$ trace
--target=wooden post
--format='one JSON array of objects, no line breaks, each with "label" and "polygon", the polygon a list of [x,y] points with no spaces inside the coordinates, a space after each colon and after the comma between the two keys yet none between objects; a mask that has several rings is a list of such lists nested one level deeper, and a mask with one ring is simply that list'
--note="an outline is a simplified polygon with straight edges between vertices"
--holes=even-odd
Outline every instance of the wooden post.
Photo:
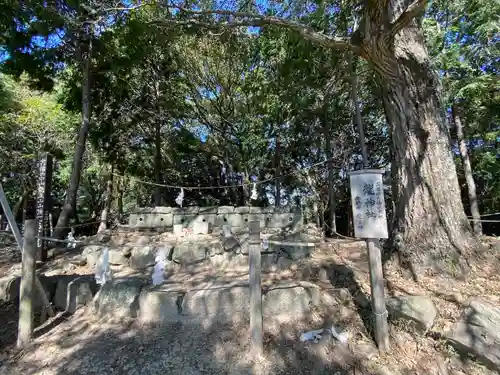
[{"label": "wooden post", "polygon": [[374,317],[374,334],[376,342],[380,352],[383,353],[389,350],[389,332],[387,318],[387,314],[384,289],[383,272],[380,243],[378,239],[368,239],[366,240],[368,251],[371,294],[371,300]]},{"label": "wooden post", "polygon": [[260,233],[260,221],[253,221],[248,223],[249,227],[249,276],[250,298],[250,327],[251,349],[251,354],[254,359],[256,359],[263,353],[263,334],[262,311],[261,269],[261,256]]},{"label": "wooden post", "polygon": [[[0,203],[7,218],[9,225],[13,233],[19,248],[22,253],[23,249],[23,241],[20,232],[9,205],[4,191],[1,182],[0,185]],[[43,304],[47,307],[47,311],[50,317],[54,317],[55,314],[46,295],[46,292],[37,276],[35,274],[35,286],[42,300]]]},{"label": "wooden post", "polygon": [[[380,242],[378,238],[368,238],[366,241],[368,252],[372,308],[374,316],[375,338],[379,351],[383,353],[389,350],[389,336],[385,298]],[[357,93],[358,88],[357,65],[357,57],[350,54],[350,61],[352,70],[351,75],[351,98],[354,109],[354,123],[356,124],[359,134],[359,141],[364,169],[368,169],[369,165],[368,152],[365,139],[364,128]]]},{"label": "wooden post", "polygon": [[17,344],[18,348],[25,348],[29,343],[32,337],[33,328],[34,312],[33,302],[35,294],[35,267],[37,251],[36,242],[36,220],[27,220],[25,223],[25,233],[22,257],[22,275],[20,285],[19,321],[18,330],[18,337]]},{"label": "wooden post", "polygon": [[10,229],[14,235],[14,236],[19,248],[22,252],[23,243],[22,242],[22,237],[12,212],[1,183],[0,184],[0,202],[4,213],[7,219],[8,224]]},{"label": "wooden post", "polygon": [[[38,161],[38,175],[37,186],[36,209],[37,233],[38,237],[46,237],[50,236],[50,225],[49,221],[50,201],[50,196],[52,176],[53,166],[53,160],[51,155],[47,153],[40,154]],[[38,251],[37,260],[40,260],[44,262],[47,260],[48,242],[47,241],[38,239],[37,244]]]}]

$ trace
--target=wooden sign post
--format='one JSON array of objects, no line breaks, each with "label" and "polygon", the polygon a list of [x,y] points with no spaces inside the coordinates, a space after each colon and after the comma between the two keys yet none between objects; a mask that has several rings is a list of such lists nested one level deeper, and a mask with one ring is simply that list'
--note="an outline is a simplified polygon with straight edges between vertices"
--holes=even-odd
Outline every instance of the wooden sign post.
[{"label": "wooden sign post", "polygon": [[371,290],[371,297],[375,326],[375,339],[380,351],[385,353],[389,348],[389,340],[386,305],[385,301],[382,262],[379,239],[388,237],[387,222],[386,217],[382,178],[383,170],[365,169],[349,173],[355,237],[366,239],[369,259],[369,266]]},{"label": "wooden sign post", "polygon": [[250,327],[251,349],[251,354],[254,359],[256,359],[262,354],[263,348],[263,334],[262,301],[261,278],[261,254],[260,231],[260,221],[253,221],[248,223],[249,229],[249,276],[250,298]]},{"label": "wooden sign post", "polygon": [[[50,197],[52,177],[53,167],[53,160],[51,155],[47,153],[42,153],[38,160],[37,196],[36,199],[36,212],[37,234],[38,237],[50,237],[50,225],[49,221],[50,203]],[[47,241],[38,239],[37,244],[38,249],[37,260],[46,261],[47,257],[48,245]]]}]

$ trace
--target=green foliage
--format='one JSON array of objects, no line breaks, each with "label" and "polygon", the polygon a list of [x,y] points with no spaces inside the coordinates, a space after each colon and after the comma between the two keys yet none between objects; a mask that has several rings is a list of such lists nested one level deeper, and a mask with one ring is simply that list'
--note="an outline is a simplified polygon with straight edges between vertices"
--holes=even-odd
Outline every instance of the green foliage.
[{"label": "green foliage", "polygon": [[[358,134],[352,123],[353,110],[350,97],[351,69],[349,56],[344,52],[322,48],[291,31],[274,27],[260,29],[258,35],[244,28],[208,30],[183,23],[190,15],[179,12],[173,15],[163,7],[146,7],[110,18],[100,17],[105,8],[116,2],[87,0],[79,2],[67,1],[45,4],[35,1],[18,2],[9,1],[0,21],[0,46],[10,54],[2,69],[21,80],[2,75],[0,88],[1,160],[0,170],[8,179],[9,197],[13,199],[34,184],[34,161],[39,151],[48,150],[57,155],[54,195],[59,202],[70,178],[74,145],[82,99],[81,55],[92,41],[91,97],[92,117],[79,194],[79,213],[82,218],[96,217],[103,204],[102,197],[109,167],[126,178],[114,181],[116,197],[118,184],[122,185],[124,209],[151,204],[155,188],[136,179],[178,186],[219,186],[248,182],[253,177],[262,182],[258,203],[249,200],[249,189],[186,190],[186,203],[217,204],[266,204],[272,201],[278,158],[284,202],[290,205],[297,194],[309,205],[325,210],[330,189],[326,163],[306,171],[307,167],[332,157],[335,170],[333,183],[339,212],[350,202],[346,172],[360,165]],[[446,110],[457,105],[464,120],[466,137],[470,146],[474,173],[485,212],[500,210],[498,142],[500,97],[498,83],[498,2],[491,0],[434,1],[423,21],[428,47],[441,78]],[[353,23],[352,2],[294,1],[260,4],[233,2],[234,8],[281,14],[309,25],[315,30],[346,35]],[[380,89],[370,66],[362,61],[358,65],[359,99],[372,166],[382,168],[390,164],[388,128],[382,106]],[[160,188],[165,205],[172,205],[180,189]],[[157,22],[168,17],[179,24],[167,25]],[[33,86],[44,87],[49,93],[38,92]],[[212,7],[213,2],[202,2],[198,5]],[[87,29],[88,21],[94,22],[94,29]],[[276,146],[279,140],[281,150],[278,156]]]},{"label": "green foliage", "polygon": [[[478,187],[483,213],[496,212],[500,209],[500,191],[497,183],[500,164],[497,156],[499,152],[498,145],[500,134],[500,89],[498,74],[500,66],[498,37],[500,30],[498,19],[500,4],[493,0],[477,0],[471,1],[462,0],[458,1],[442,1],[434,2],[424,23],[428,43],[437,68],[441,73],[445,99],[444,103],[449,113],[453,105],[460,116],[464,127],[465,137],[468,142],[473,165],[474,176]],[[449,122],[453,124],[451,117]],[[463,172],[459,165],[459,171]]]},{"label": "green foliage", "polygon": [[15,192],[19,196],[24,189],[33,190],[35,185],[36,160],[40,152],[47,151],[64,162],[66,156],[71,160],[71,155],[68,151],[73,142],[73,135],[78,119],[74,114],[64,111],[53,95],[32,90],[27,87],[25,75],[21,77],[20,81],[16,81],[2,73],[0,77],[1,94],[0,101],[0,160],[5,161],[0,164],[0,173],[6,179],[9,195],[13,200],[17,200]]}]

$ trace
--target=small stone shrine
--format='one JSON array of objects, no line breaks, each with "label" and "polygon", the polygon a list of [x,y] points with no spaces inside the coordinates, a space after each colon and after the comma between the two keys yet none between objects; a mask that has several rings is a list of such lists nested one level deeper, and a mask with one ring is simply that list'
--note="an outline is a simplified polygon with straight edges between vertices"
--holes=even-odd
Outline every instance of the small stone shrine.
[{"label": "small stone shrine", "polygon": [[261,230],[265,228],[280,229],[288,229],[292,231],[299,231],[303,223],[302,215],[300,211],[290,211],[276,210],[271,207],[235,207],[231,206],[209,207],[202,207],[193,206],[184,208],[170,207],[139,208],[129,216],[129,228],[162,228],[169,229],[175,226],[189,229],[194,232],[207,233],[216,228],[221,228],[226,225],[235,229],[246,227],[248,222],[253,221],[260,221]]}]

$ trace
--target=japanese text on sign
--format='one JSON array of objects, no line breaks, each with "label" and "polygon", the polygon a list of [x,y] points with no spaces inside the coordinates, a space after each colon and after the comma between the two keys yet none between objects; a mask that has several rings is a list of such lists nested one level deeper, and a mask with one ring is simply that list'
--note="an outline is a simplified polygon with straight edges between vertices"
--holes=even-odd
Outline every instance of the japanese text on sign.
[{"label": "japanese text on sign", "polygon": [[361,170],[350,173],[350,181],[355,237],[360,238],[388,238],[387,224],[384,199],[382,177],[382,171],[378,170]]}]

